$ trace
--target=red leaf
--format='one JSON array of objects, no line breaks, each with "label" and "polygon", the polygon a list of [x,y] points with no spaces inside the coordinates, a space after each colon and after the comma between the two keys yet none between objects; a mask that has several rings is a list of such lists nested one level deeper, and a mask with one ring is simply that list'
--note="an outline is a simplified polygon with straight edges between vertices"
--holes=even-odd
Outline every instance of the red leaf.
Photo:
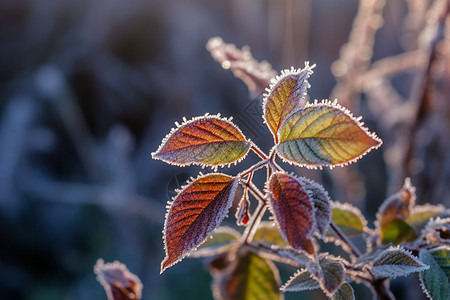
[{"label": "red leaf", "polygon": [[299,250],[303,250],[310,254],[315,255],[314,246],[310,237],[315,225],[314,212],[309,196],[296,177],[284,173],[276,172],[270,177],[268,186],[269,198],[271,210],[280,228],[281,233],[288,243],[294,248]]},{"label": "red leaf", "polygon": [[135,300],[141,298],[142,284],[137,276],[129,272],[125,265],[117,261],[110,263],[104,264],[103,259],[98,259],[94,269],[95,274],[97,274],[97,280],[101,283],[105,290],[108,298],[108,300]]},{"label": "red leaf", "polygon": [[237,180],[234,178],[224,174],[209,174],[200,176],[191,183],[184,187],[174,199],[169,208],[166,217],[164,229],[164,239],[166,256],[161,265],[161,272],[184,258],[189,252],[197,247],[207,239],[215,228],[218,227],[226,215],[235,195]]}]

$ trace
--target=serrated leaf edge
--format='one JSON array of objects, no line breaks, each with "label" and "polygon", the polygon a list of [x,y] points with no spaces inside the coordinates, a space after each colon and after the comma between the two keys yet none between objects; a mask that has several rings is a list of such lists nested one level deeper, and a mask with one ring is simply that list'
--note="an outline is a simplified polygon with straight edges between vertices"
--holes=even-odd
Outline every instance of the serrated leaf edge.
[{"label": "serrated leaf edge", "polygon": [[[429,266],[425,264],[417,257],[412,254],[412,252],[399,245],[397,246],[391,246],[376,257],[371,264],[371,271],[373,274],[373,268],[378,260],[384,255],[388,252],[400,252],[406,255],[420,265],[418,266],[412,266],[418,269],[415,270],[415,271],[395,276],[390,276],[391,278],[395,278],[401,276],[406,276],[410,274],[411,273],[420,272],[429,269]],[[379,274],[375,274],[378,272],[375,272],[374,276],[379,276]],[[408,264],[404,266],[408,267]]]},{"label": "serrated leaf edge", "polygon": [[[332,297],[333,295],[340,287],[345,281],[344,279],[346,270],[344,261],[342,258],[333,256],[328,253],[323,253],[317,258],[317,262],[311,262],[307,266],[307,267],[311,272],[312,276],[319,282],[321,289],[328,297]],[[338,263],[342,266],[343,270],[343,277],[341,282],[334,292],[328,291],[323,284],[324,277],[323,272],[322,265],[321,267],[320,260],[322,259],[326,259]]]},{"label": "serrated leaf edge", "polygon": [[348,211],[354,214],[361,220],[363,226],[363,230],[365,233],[368,229],[367,225],[368,223],[367,221],[361,212],[361,210],[355,206],[347,202],[342,203],[337,201],[330,200],[331,207],[343,210]]},{"label": "serrated leaf edge", "polygon": [[[289,76],[294,75],[298,75],[303,72],[305,72],[305,77],[303,82],[308,86],[304,93],[300,97],[299,104],[302,99],[304,99],[307,93],[307,89],[311,87],[307,79],[314,73],[313,68],[316,68],[316,63],[310,66],[307,60],[303,69],[301,68],[296,69],[292,65],[290,69],[285,69],[281,71],[281,75],[277,75],[271,79],[269,87],[265,89],[266,93],[263,94],[263,105],[262,103],[263,111],[263,121],[268,127],[270,131],[272,131],[267,121],[266,116],[267,103],[274,90],[283,79]],[[277,136],[276,138],[277,133],[273,133],[274,142],[276,143]],[[280,124],[284,121],[283,119]]]},{"label": "serrated leaf edge", "polygon": [[[422,291],[430,300],[433,300],[433,298],[425,286],[425,284],[422,277],[422,272],[420,272],[419,275],[419,280]],[[430,250],[435,250],[440,248],[444,248],[450,251],[450,246],[448,245],[444,245],[437,247]]]},{"label": "serrated leaf edge", "polygon": [[[367,154],[372,150],[378,149],[384,143],[374,132],[370,132],[368,128],[363,126],[365,123],[361,122],[362,116],[358,117],[354,117],[351,111],[344,107],[339,104],[337,99],[330,101],[326,99],[321,100],[320,103],[317,99],[312,103],[308,103],[303,107],[293,111],[287,116],[280,126],[282,129],[284,123],[289,119],[291,115],[295,114],[304,109],[312,107],[321,107],[325,106],[333,109],[337,109],[346,114],[349,118],[355,122],[357,126],[378,143],[378,144],[370,147],[363,153],[357,157],[348,161],[343,163],[333,164],[328,163],[324,164],[303,164],[295,162],[289,160],[284,158],[278,151],[278,147],[275,148],[277,155],[283,162],[300,167],[304,167],[308,169],[316,169],[323,170],[324,166],[330,168],[331,170],[336,167],[342,167],[347,166],[357,161]],[[278,129],[277,136],[278,142],[280,139],[280,132]],[[277,146],[280,144],[279,142]]]},{"label": "serrated leaf edge", "polygon": [[[313,232],[317,232],[320,238],[325,239],[326,237],[327,232],[330,226],[332,214],[331,209],[332,205],[331,203],[332,201],[328,193],[322,185],[308,178],[304,177],[297,177],[301,184],[302,183],[307,183],[302,185],[303,186],[305,185],[315,187],[323,191],[327,199],[330,206],[330,216],[325,229],[324,230],[323,234],[319,234],[319,231],[316,218],[314,217],[314,228]],[[313,208],[314,216],[316,215],[317,208],[315,206],[312,200],[311,201],[312,196],[312,192],[308,189],[304,188],[308,195]]]},{"label": "serrated leaf edge", "polygon": [[[163,233],[163,240],[165,256],[161,263],[161,268],[160,275],[167,269],[171,267],[176,264],[182,260],[193,251],[194,251],[208,239],[211,235],[211,234],[201,242],[195,247],[189,250],[184,250],[179,256],[176,261],[164,267],[163,266],[165,262],[169,257],[166,239],[166,231],[168,219],[174,202],[176,198],[194,182],[202,178],[212,175],[221,175],[226,176],[233,179],[234,183],[230,191],[230,195],[234,195],[239,181],[239,177],[234,177],[226,174],[220,173],[212,173],[204,174],[200,172],[196,178],[191,177],[189,181],[179,189],[175,190],[176,194],[166,205],[167,213],[166,211],[164,225],[162,233]],[[216,219],[217,227],[220,226],[220,222],[217,222],[217,220],[224,219],[228,216],[228,212],[233,203],[232,199],[229,199],[228,204],[224,211],[223,215],[217,214]],[[214,229],[210,231],[212,233]]]},{"label": "serrated leaf edge", "polygon": [[[184,116],[181,124],[175,121],[175,127],[171,128],[170,132],[164,137],[160,145],[156,151],[151,153],[152,158],[156,160],[160,160],[170,165],[174,165],[176,166],[183,167],[191,165],[197,165],[202,167],[202,169],[206,167],[211,167],[216,173],[219,167],[221,168],[226,166],[229,168],[232,164],[236,165],[246,158],[250,150],[252,144],[250,140],[246,138],[242,132],[239,127],[232,123],[233,117],[225,118],[227,117],[221,117],[220,113],[213,115],[206,113],[205,115],[201,116],[194,117],[188,121]],[[165,145],[173,134],[179,129],[188,125],[194,122],[203,119],[217,119],[225,122],[232,125],[243,137],[246,141],[242,143],[248,143],[249,145],[246,153],[242,157],[237,160],[233,162],[213,165],[205,163],[193,162],[182,163],[176,162],[168,161],[157,156],[159,152],[163,149]]]},{"label": "serrated leaf edge", "polygon": [[[283,292],[288,292],[292,291],[293,292],[297,291],[312,290],[318,289],[320,288],[320,284],[307,269],[303,268],[298,270],[289,278],[289,279],[285,284],[280,287],[280,290]],[[304,272],[308,272],[310,275],[310,279],[316,281],[318,286],[317,287],[313,287],[301,289],[292,290],[286,291],[286,288],[288,288],[288,285],[298,276]]]}]

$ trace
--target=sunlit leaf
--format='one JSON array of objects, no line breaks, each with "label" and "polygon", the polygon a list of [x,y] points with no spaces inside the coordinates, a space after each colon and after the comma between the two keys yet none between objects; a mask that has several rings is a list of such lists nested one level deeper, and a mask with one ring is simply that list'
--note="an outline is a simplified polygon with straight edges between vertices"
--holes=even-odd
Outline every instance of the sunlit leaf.
[{"label": "sunlit leaf", "polygon": [[281,291],[286,292],[296,292],[300,291],[309,290],[319,289],[320,285],[318,281],[314,279],[308,271],[304,269],[300,270],[298,270],[288,281],[288,282],[281,287]]},{"label": "sunlit leaf", "polygon": [[283,122],[278,131],[278,138],[277,153],[286,162],[309,168],[321,168],[325,166],[332,168],[336,166],[342,166],[354,162],[367,153],[372,149],[378,148],[383,142],[373,133],[370,133],[357,118],[354,118],[350,112],[335,102],[324,101],[320,103],[307,104],[305,107],[292,112]]},{"label": "sunlit leaf", "polygon": [[300,177],[299,180],[303,187],[306,191],[313,206],[314,210],[316,225],[315,231],[323,238],[326,234],[328,230],[330,224],[331,218],[331,208],[330,199],[328,194],[326,190],[318,183],[304,177]]},{"label": "sunlit leaf", "polygon": [[266,124],[267,124],[273,135],[276,143],[278,143],[278,138],[277,134],[278,130],[288,114],[292,112],[294,109],[298,108],[307,91],[310,86],[307,80],[313,72],[312,70],[316,65],[310,66],[306,61],[304,69],[295,69],[293,68],[282,71],[281,76],[277,76],[272,82],[269,89],[267,89],[267,94],[264,95],[263,106],[263,116]]},{"label": "sunlit leaf", "polygon": [[422,249],[419,253],[420,259],[426,264],[430,266],[430,268],[421,272],[420,275],[421,284],[424,292],[430,299],[439,300],[445,300],[450,299],[450,245],[445,245],[430,250]]},{"label": "sunlit leaf", "polygon": [[294,248],[299,250],[303,250],[311,254],[315,254],[314,246],[310,238],[315,225],[314,212],[309,196],[295,176],[279,172],[273,173],[268,182],[267,188],[269,195],[270,208],[273,214],[283,236],[288,243]]},{"label": "sunlit leaf", "polygon": [[343,265],[340,261],[334,259],[330,259],[325,257],[319,260],[320,268],[319,272],[314,274],[313,275],[320,284],[323,291],[330,297],[335,293],[344,281],[345,269]]},{"label": "sunlit leaf", "polygon": [[250,252],[242,256],[239,256],[227,269],[220,273],[214,278],[213,289],[214,298],[218,300],[278,300],[283,299],[283,295],[279,291],[280,280],[278,271],[272,263]]},{"label": "sunlit leaf", "polygon": [[373,262],[371,270],[372,274],[379,277],[390,277],[394,278],[400,276],[405,276],[411,273],[418,272],[428,269],[428,266],[423,263],[416,257],[402,247],[396,246],[398,247],[391,247],[380,254]]},{"label": "sunlit leaf", "polygon": [[97,274],[97,279],[104,288],[107,295],[108,300],[134,300],[141,299],[141,295],[143,286],[139,278],[130,272],[125,265],[117,261],[110,263],[104,263],[103,259],[98,259],[94,269],[95,274]]},{"label": "sunlit leaf", "polygon": [[216,255],[221,254],[229,250],[233,245],[240,237],[240,233],[234,229],[226,226],[220,226],[214,230],[210,238],[208,239],[202,244],[194,251],[189,255],[192,257],[199,257]]},{"label": "sunlit leaf", "polygon": [[202,175],[183,188],[168,207],[168,211],[166,215],[164,229],[164,241],[166,256],[161,265],[161,272],[178,262],[207,239],[213,231],[221,222],[227,214],[228,210],[231,205],[235,195],[237,183],[236,179],[227,175],[221,174],[209,174],[207,175]]},{"label": "sunlit leaf", "polygon": [[430,219],[438,216],[445,211],[445,207],[441,205],[433,205],[427,204],[425,205],[417,205],[413,207],[410,214],[404,221],[416,230],[416,232],[420,232],[423,229]]},{"label": "sunlit leaf", "polygon": [[274,222],[268,221],[263,221],[265,222],[261,222],[253,238],[253,241],[260,241],[264,242],[281,246],[285,246],[289,245],[287,243],[282,236],[277,226],[275,226]]},{"label": "sunlit leaf", "polygon": [[266,61],[258,62],[253,58],[248,46],[245,46],[238,50],[235,45],[226,43],[219,37],[214,37],[209,40],[206,47],[216,61],[219,62],[224,69],[230,69],[236,77],[241,79],[247,86],[250,92],[255,95],[261,94],[270,85],[270,79],[276,76],[276,72],[272,69],[270,64]]},{"label": "sunlit leaf", "polygon": [[414,204],[415,200],[415,188],[412,186],[409,178],[406,178],[403,186],[401,190],[397,193],[393,195],[386,199],[380,207],[377,216],[377,220],[375,223],[378,232],[380,236],[381,241],[384,241],[386,233],[392,222],[396,219],[404,219],[408,217]]},{"label": "sunlit leaf", "polygon": [[332,206],[331,210],[332,212],[332,220],[341,230],[345,235],[350,236],[355,236],[363,233],[366,227],[367,222],[361,213],[359,209],[347,203],[333,202],[331,202]]},{"label": "sunlit leaf", "polygon": [[220,115],[209,115],[207,114],[201,117],[194,118],[190,121],[184,120],[183,124],[179,125],[170,132],[164,139],[162,143],[156,152],[152,153],[152,157],[174,165],[183,166],[194,164],[214,167],[223,166],[238,162],[244,158],[248,152],[251,146],[237,126],[232,123],[230,119],[221,118]]},{"label": "sunlit leaf", "polygon": [[335,300],[354,300],[355,298],[353,289],[350,284],[346,283],[345,283],[341,285],[341,286],[335,294],[334,294],[332,299]]}]

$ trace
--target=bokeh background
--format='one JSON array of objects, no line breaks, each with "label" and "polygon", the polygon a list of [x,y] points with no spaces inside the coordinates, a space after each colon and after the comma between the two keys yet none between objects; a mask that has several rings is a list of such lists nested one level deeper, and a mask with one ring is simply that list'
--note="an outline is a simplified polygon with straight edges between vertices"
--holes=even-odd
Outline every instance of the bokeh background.
[{"label": "bokeh background", "polygon": [[[418,130],[409,135],[410,104],[421,85],[426,63],[420,62],[382,81],[385,95],[371,85],[348,92],[348,79],[336,90],[336,84],[349,67],[344,64],[353,57],[361,59],[363,72],[374,61],[416,49],[425,49],[418,38],[425,25],[425,13],[435,1],[361,1],[361,5],[379,5],[380,16],[374,18],[371,31],[360,33],[375,38],[346,58],[341,47],[348,41],[359,5],[357,0],[240,0],[218,1],[196,0],[1,0],[0,9],[0,299],[106,299],[105,295],[92,270],[97,258],[120,261],[142,279],[144,299],[211,299],[210,278],[203,259],[187,259],[160,275],[160,263],[163,257],[162,230],[166,204],[176,189],[201,169],[195,167],[179,168],[152,160],[151,155],[176,121],[208,113],[233,116],[243,132],[267,151],[273,139],[261,120],[260,95],[250,94],[245,84],[215,62],[204,46],[211,37],[218,36],[238,47],[249,45],[255,59],[270,61],[274,70],[303,66],[305,60],[317,64],[309,92],[311,99],[333,98],[337,95],[357,115],[362,115],[367,125],[386,142],[382,148],[371,153],[348,170],[308,171],[286,167],[323,183],[334,200],[351,202],[365,212],[371,226],[378,206],[388,194],[397,191],[406,173],[418,188],[418,202],[449,203],[449,106],[439,99],[449,99],[449,78],[444,69],[439,84],[438,108],[427,110]],[[399,299],[421,299],[417,277],[392,282],[394,292]],[[408,153],[399,141],[405,136],[415,150],[407,168],[402,168],[402,154]],[[325,295],[318,293],[288,294],[286,299],[326,299]],[[250,154],[243,166],[223,171],[231,174],[257,160]],[[366,288],[354,285],[357,292],[365,298],[370,295]],[[295,270],[282,267],[282,277],[285,281]],[[381,108],[375,104],[380,98],[385,99]],[[435,109],[442,113],[432,118]]]}]

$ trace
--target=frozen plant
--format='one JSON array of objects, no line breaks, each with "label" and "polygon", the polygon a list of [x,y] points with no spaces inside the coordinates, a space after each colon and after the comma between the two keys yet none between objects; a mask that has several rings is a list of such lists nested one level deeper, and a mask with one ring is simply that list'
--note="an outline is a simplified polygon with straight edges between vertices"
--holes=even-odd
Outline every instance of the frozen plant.
[{"label": "frozen plant", "polygon": [[[213,256],[210,269],[214,278],[213,295],[215,299],[283,299],[283,293],[320,289],[331,299],[355,299],[352,282],[361,282],[367,285],[377,299],[394,299],[389,289],[389,279],[419,272],[424,292],[432,299],[446,299],[450,297],[448,275],[450,218],[444,218],[449,213],[443,206],[415,205],[415,189],[407,177],[401,190],[384,201],[376,217],[375,229],[368,229],[366,219],[356,207],[331,200],[326,190],[318,182],[286,172],[275,158],[296,166],[316,169],[342,167],[355,162],[370,151],[383,145],[381,139],[364,127],[360,117],[354,117],[351,112],[334,101],[327,100],[307,102],[305,98],[314,66],[306,63],[303,69],[290,68],[272,79],[263,100],[263,119],[273,137],[274,145],[267,155],[245,135],[229,118],[208,114],[178,123],[163,140],[159,148],[152,154],[153,158],[178,166],[198,165],[212,168],[214,173],[202,174],[188,182],[168,204],[163,233],[165,256],[161,265],[161,273],[189,255],[194,257]],[[241,162],[251,150],[260,158],[259,162],[234,176],[217,172],[218,168]],[[221,64],[228,67],[239,66],[239,49],[219,46],[214,39],[214,50],[226,52],[214,56]],[[245,227],[242,234],[235,229],[219,225],[227,215],[240,187],[243,195],[236,207],[236,224]],[[286,283],[282,284],[274,261],[299,268]],[[319,241],[336,243],[345,251],[346,257],[321,252]],[[264,187],[257,187],[252,181],[254,173],[264,169],[268,172]],[[246,79],[259,83],[257,61],[251,60],[256,67],[247,70]],[[350,238],[360,236],[367,242],[364,250],[357,249]],[[261,221],[268,210],[272,221]]]}]

